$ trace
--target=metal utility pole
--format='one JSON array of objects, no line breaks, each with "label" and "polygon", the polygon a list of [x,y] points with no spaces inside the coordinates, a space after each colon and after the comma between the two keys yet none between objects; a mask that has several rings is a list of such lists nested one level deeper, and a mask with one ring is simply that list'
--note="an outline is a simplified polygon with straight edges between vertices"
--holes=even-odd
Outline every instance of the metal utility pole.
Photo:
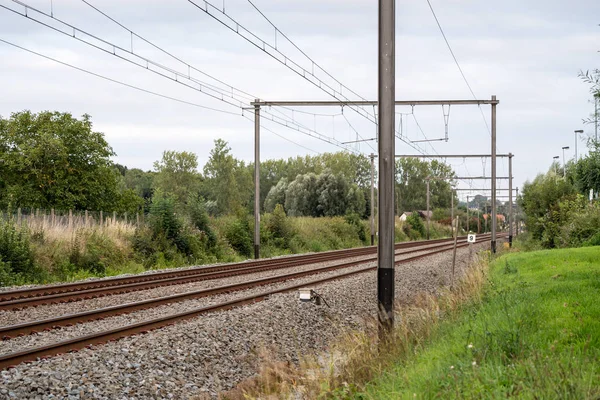
[{"label": "metal utility pole", "polygon": [[370,156],[371,160],[371,191],[370,214],[370,219],[371,241],[371,246],[375,245],[374,244],[375,232],[374,201],[374,185],[375,169],[374,160],[375,156],[372,152]]},{"label": "metal utility pole", "polygon": [[575,160],[576,164],[578,160],[578,142],[579,134],[583,134],[584,131],[582,130],[576,130],[574,131],[575,135]]},{"label": "metal utility pole", "polygon": [[[492,213],[491,230],[492,228],[491,237],[491,249],[492,253],[496,253],[496,227],[497,223],[496,216],[496,150],[496,132],[497,128],[496,117],[496,112],[497,104],[492,102],[491,109],[491,132],[492,136],[491,141],[491,173],[492,177],[491,181],[492,199]],[[492,95],[492,101],[496,100],[496,96]]]},{"label": "metal utility pole", "polygon": [[[254,241],[254,255],[255,259],[260,259],[260,106],[255,104],[255,152],[254,156],[255,160],[255,199],[254,210],[255,218]],[[254,101],[259,101],[259,98]]]},{"label": "metal utility pole", "polygon": [[509,159],[509,247],[512,247],[513,233],[513,199],[512,194],[513,196],[512,185],[513,181],[512,176],[512,159],[513,155],[511,153]]},{"label": "metal utility pole", "polygon": [[382,333],[392,328],[394,320],[393,308],[395,285],[394,271],[395,263],[394,234],[394,216],[395,148],[395,0],[379,0],[378,29],[378,82],[379,140],[378,145],[379,161],[378,204],[379,237],[378,244],[378,293],[380,332]]},{"label": "metal utility pole", "polygon": [[519,188],[517,188],[517,194],[515,197],[515,236],[518,236],[519,234]]},{"label": "metal utility pole", "polygon": [[[451,189],[451,227],[453,227],[454,221],[454,192],[452,188]],[[458,229],[458,227],[455,228]]]},{"label": "metal utility pole", "polygon": [[470,233],[470,229],[469,212],[469,197],[467,194],[467,205],[466,209],[467,221],[467,234]]},{"label": "metal utility pole", "polygon": [[430,205],[430,179],[428,176],[426,179],[426,210],[427,230],[427,240],[431,239],[430,238],[430,217],[429,213]]},{"label": "metal utility pole", "polygon": [[565,150],[569,149],[569,146],[564,146],[563,148],[562,146],[563,156],[563,178],[566,178],[566,167],[565,154]]}]

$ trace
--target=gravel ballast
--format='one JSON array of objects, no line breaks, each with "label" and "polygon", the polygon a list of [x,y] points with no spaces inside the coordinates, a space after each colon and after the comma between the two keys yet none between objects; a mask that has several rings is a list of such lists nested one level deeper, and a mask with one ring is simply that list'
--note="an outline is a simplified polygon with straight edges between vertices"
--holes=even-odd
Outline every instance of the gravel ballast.
[{"label": "gravel ballast", "polygon": [[[203,393],[215,397],[219,391],[227,390],[256,373],[259,349],[266,348],[283,359],[295,362],[302,355],[323,350],[343,329],[361,327],[363,316],[376,314],[376,273],[370,272],[319,285],[316,289],[327,301],[331,307],[299,302],[297,292],[274,295],[265,301],[224,312],[213,313],[139,336],[131,337],[74,353],[21,365],[0,373],[0,398],[95,398],[118,399],[143,398],[180,398]],[[452,252],[446,252],[401,265],[396,268],[396,297],[407,302],[418,292],[436,292],[441,285],[449,284]],[[120,317],[130,323],[136,321],[145,313],[163,312],[159,308],[80,325],[34,336],[20,338],[2,343],[2,352],[21,346],[40,345],[45,340],[66,339],[69,334],[79,335],[78,329],[88,329],[95,324],[101,325],[107,323],[114,327]],[[461,273],[468,257],[468,249],[458,249],[457,260],[457,274]],[[207,298],[167,306],[181,311],[193,303],[218,301],[218,298]],[[241,294],[248,295],[251,290],[236,294],[219,296],[230,299]],[[260,292],[267,290],[265,286],[254,290]]]}]

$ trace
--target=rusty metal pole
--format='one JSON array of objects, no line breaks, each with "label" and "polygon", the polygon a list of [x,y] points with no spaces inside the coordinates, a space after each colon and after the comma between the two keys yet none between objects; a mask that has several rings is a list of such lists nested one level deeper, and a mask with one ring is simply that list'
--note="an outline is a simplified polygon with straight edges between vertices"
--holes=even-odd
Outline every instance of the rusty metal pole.
[{"label": "rusty metal pole", "polygon": [[374,191],[375,169],[374,160],[375,156],[372,152],[370,156],[371,160],[371,190],[370,213],[370,219],[371,241],[371,246],[375,245],[374,244],[375,232],[375,224],[374,207],[375,209],[374,202]]},{"label": "rusty metal pole", "polygon": [[394,320],[393,307],[395,286],[394,270],[395,262],[394,237],[394,207],[395,145],[395,0],[379,0],[378,47],[379,52],[378,69],[378,81],[379,141],[378,145],[379,159],[378,204],[379,235],[378,246],[378,294],[380,334],[392,329]]},{"label": "rusty metal pole", "polygon": [[[254,255],[255,259],[260,259],[260,105],[255,105],[255,146],[254,150],[255,174],[255,190],[254,215],[255,219],[254,238]],[[260,99],[256,99],[257,103]]]}]

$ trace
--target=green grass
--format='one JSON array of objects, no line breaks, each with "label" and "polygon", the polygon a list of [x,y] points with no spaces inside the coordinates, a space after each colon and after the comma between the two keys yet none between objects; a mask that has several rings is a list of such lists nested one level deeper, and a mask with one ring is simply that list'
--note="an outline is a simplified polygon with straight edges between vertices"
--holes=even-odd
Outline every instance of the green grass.
[{"label": "green grass", "polygon": [[439,324],[430,338],[415,347],[411,355],[402,360],[359,393],[355,390],[346,391],[338,397],[362,399],[411,399],[415,398],[470,399],[522,398],[527,399],[600,399],[600,247],[507,254],[491,264],[490,281],[480,302],[466,305]]}]

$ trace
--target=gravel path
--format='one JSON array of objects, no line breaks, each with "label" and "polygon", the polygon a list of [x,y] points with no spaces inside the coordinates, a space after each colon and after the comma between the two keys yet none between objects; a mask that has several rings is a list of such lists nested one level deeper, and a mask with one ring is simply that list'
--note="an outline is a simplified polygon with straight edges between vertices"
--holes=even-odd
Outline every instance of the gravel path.
[{"label": "gravel path", "polygon": [[[18,323],[22,323],[50,317],[70,314],[138,301],[205,289],[225,285],[235,284],[257,279],[286,274],[287,273],[304,271],[336,264],[343,262],[352,262],[375,256],[371,255],[312,264],[296,267],[285,268],[244,275],[188,283],[178,285],[166,286],[145,290],[101,297],[84,301],[77,301],[64,304],[59,303],[28,308],[16,311],[0,311],[0,326],[12,325]],[[432,246],[424,246],[421,248],[425,249]],[[410,256],[422,253],[411,253]]]},{"label": "gravel path", "polygon": [[[215,397],[219,391],[227,390],[256,372],[259,349],[265,346],[285,360],[297,361],[299,355],[326,349],[327,345],[342,329],[359,327],[362,322],[361,316],[375,314],[376,273],[367,273],[320,285],[318,289],[332,308],[299,302],[296,293],[276,294],[263,302],[224,312],[214,313],[140,336],[127,338],[92,349],[22,365],[10,370],[0,372],[0,398],[95,398],[118,399],[143,398],[184,398],[191,395],[204,393]],[[440,284],[448,284],[452,253],[448,252],[398,266],[396,280],[397,298],[408,301],[415,293],[424,291],[435,292]],[[461,271],[468,255],[468,249],[458,249],[457,271]],[[65,338],[66,331],[74,327],[61,330],[60,338]]]}]

